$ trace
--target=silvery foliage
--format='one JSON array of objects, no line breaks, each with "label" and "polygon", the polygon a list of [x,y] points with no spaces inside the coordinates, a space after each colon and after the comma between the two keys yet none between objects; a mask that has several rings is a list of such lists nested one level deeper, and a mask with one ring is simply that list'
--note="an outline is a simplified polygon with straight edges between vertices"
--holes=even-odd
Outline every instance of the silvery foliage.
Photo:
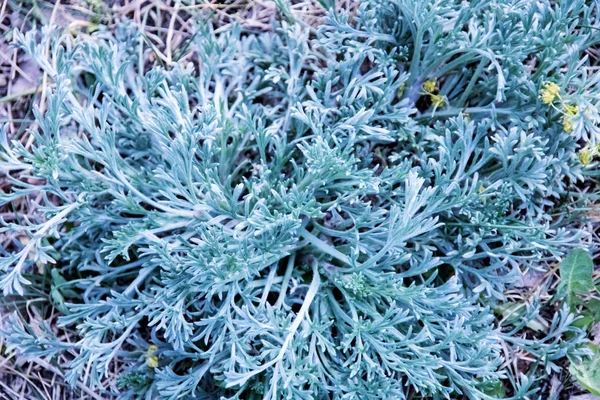
[{"label": "silvery foliage", "polygon": [[[485,389],[501,380],[512,387],[510,398],[534,398],[539,378],[552,371],[567,354],[582,354],[583,333],[573,326],[568,310],[558,311],[546,333],[536,339],[520,333],[524,326],[496,324],[493,308],[526,269],[543,269],[581,242],[582,233],[557,216],[571,184],[582,178],[576,152],[583,141],[596,142],[597,99],[593,95],[599,76],[587,74],[584,50],[597,43],[597,9],[580,1],[453,1],[365,0],[352,17],[343,11],[333,12],[317,32],[299,22],[282,22],[271,32],[246,32],[235,26],[216,34],[210,22],[200,21],[189,48],[194,49],[193,62],[145,66],[146,43],[131,22],[121,21],[114,34],[102,29],[93,40],[81,40],[49,28],[17,35],[19,46],[39,63],[50,80],[45,113],[37,110],[30,147],[2,136],[0,169],[11,179],[12,191],[0,195],[0,205],[37,194],[38,204],[28,200],[36,218],[3,223],[3,232],[22,232],[30,241],[1,254],[1,285],[4,295],[27,295],[38,282],[32,274],[37,262],[62,279],[52,298],[63,313],[60,326],[77,332],[77,343],[62,342],[50,326],[42,324],[34,334],[16,312],[3,338],[27,357],[49,357],[68,350],[77,356],[66,365],[68,382],[98,387],[115,359],[124,365],[122,397],[279,399],[372,399],[449,398],[461,394],[470,399],[492,398]],[[564,133],[559,114],[537,97],[545,81],[557,82],[585,107],[572,134]],[[506,349],[518,348],[534,355],[540,362],[518,377],[501,369]],[[421,90],[424,82],[435,78],[448,104],[434,110]],[[150,344],[158,346],[158,368],[147,366],[145,352]],[[534,300],[525,318],[536,318],[541,308]]]}]

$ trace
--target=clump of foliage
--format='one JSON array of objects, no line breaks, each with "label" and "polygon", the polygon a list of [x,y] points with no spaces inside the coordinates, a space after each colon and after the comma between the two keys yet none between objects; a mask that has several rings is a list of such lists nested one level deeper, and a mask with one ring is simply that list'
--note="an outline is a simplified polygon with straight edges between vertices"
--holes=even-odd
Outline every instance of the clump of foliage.
[{"label": "clump of foliage", "polygon": [[[582,361],[589,353],[585,326],[577,324],[576,307],[531,296],[515,319],[504,294],[521,282],[524,271],[546,270],[571,250],[582,246],[584,233],[565,211],[598,142],[598,80],[587,52],[600,42],[598,9],[581,1],[460,1],[364,0],[352,14],[331,8],[325,23],[316,30],[284,14],[272,31],[254,32],[234,25],[216,31],[209,21],[197,21],[197,32],[187,46],[195,50],[192,59],[168,65],[146,63],[149,50],[138,27],[124,19],[113,33],[101,27],[91,40],[82,40],[49,28],[17,35],[19,46],[38,62],[50,80],[45,110],[38,109],[28,144],[8,140],[5,129],[0,143],[0,169],[9,176],[11,191],[0,194],[0,204],[21,208],[23,217],[3,223],[0,230],[21,235],[0,255],[1,287],[5,299],[43,294],[61,314],[58,328],[26,321],[16,306],[2,334],[10,348],[30,357],[42,357],[65,369],[67,382],[115,392],[123,398],[356,399],[535,398],[549,375],[560,370],[568,358]],[[122,373],[117,383],[106,389],[102,380],[117,362]],[[515,369],[507,367],[512,355],[525,352],[530,358]],[[63,340],[63,331],[73,332],[77,341]],[[534,324],[543,315],[551,322]]]}]

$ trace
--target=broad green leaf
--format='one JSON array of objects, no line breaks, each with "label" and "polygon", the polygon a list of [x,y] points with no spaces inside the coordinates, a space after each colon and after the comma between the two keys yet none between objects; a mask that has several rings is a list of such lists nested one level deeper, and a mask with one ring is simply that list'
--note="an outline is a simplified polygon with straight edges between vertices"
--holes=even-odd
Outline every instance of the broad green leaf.
[{"label": "broad green leaf", "polygon": [[482,386],[482,392],[491,397],[496,398],[502,398],[506,397],[506,394],[504,386],[502,382],[502,381],[497,380],[499,381],[488,382]]},{"label": "broad green leaf", "polygon": [[573,321],[572,326],[582,329],[586,329],[591,326],[594,322],[594,318],[587,313],[588,312],[583,312],[577,320]]},{"label": "broad green leaf", "polygon": [[586,329],[590,327],[596,323],[600,322],[600,300],[594,298],[590,298],[585,300],[583,304],[583,308],[577,313],[580,318],[573,322],[573,326],[584,329]]},{"label": "broad green leaf", "polygon": [[568,369],[575,379],[576,378],[580,385],[594,395],[600,395],[600,349],[595,345],[591,344],[590,347],[593,351],[593,355],[590,357],[584,358],[578,361],[576,360],[571,360],[571,365]]},{"label": "broad green leaf", "polygon": [[596,323],[600,322],[600,300],[599,300],[595,298],[591,298],[585,302],[585,306],[588,312],[592,317],[595,323]]},{"label": "broad green leaf", "polygon": [[560,275],[561,279],[557,291],[558,298],[566,298],[567,303],[571,308],[580,303],[578,295],[587,294],[594,287],[592,278],[593,274],[593,260],[585,250],[580,249],[576,249],[569,254],[562,262],[560,268]]}]

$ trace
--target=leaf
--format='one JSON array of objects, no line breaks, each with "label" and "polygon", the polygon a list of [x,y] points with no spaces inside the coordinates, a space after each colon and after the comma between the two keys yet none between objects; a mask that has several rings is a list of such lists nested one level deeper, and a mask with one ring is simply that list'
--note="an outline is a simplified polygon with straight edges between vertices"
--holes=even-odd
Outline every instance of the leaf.
[{"label": "leaf", "polygon": [[577,313],[578,319],[573,322],[573,326],[578,327],[584,329],[588,328],[592,326],[596,323],[600,322],[600,300],[594,298],[590,298],[585,300],[583,304],[583,308]]},{"label": "leaf", "polygon": [[[505,319],[505,323],[509,325],[515,325],[521,322],[525,316],[527,310],[525,304],[514,302],[507,302],[497,306],[495,310]],[[543,332],[547,331],[548,325],[546,321],[539,315],[534,318],[529,320],[528,320],[526,325],[528,328],[538,332]]]},{"label": "leaf", "polygon": [[571,360],[571,364],[569,370],[573,377],[577,380],[580,385],[594,395],[600,396],[600,350],[598,346],[593,344],[588,345],[592,349],[593,353],[592,357],[583,358],[578,361],[574,359]]},{"label": "leaf", "polygon": [[558,298],[566,298],[567,304],[572,308],[580,302],[578,295],[587,294],[594,287],[592,277],[594,268],[592,259],[586,251],[582,249],[576,249],[569,254],[562,262],[560,268],[560,275],[561,279],[557,291]]},{"label": "leaf", "polygon": [[599,300],[595,298],[591,298],[585,302],[585,306],[587,310],[593,318],[594,322],[596,323],[600,322],[600,300]]},{"label": "leaf", "polygon": [[581,316],[581,317],[574,321],[573,320],[572,326],[582,329],[586,329],[591,326],[594,322],[594,319],[586,312],[584,312],[577,316]]},{"label": "leaf", "polygon": [[505,389],[502,381],[498,380],[496,381],[488,382],[483,385],[481,389],[483,393],[493,398],[502,398],[506,397]]}]

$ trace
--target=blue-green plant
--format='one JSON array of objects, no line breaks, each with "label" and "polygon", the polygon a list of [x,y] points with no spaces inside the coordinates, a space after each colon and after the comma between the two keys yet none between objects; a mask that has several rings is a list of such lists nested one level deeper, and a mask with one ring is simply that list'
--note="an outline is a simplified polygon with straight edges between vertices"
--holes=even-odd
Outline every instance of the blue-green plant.
[{"label": "blue-green plant", "polygon": [[[573,325],[574,317],[566,307],[556,310],[549,325],[532,335],[526,324],[540,315],[541,300],[528,301],[522,321],[498,321],[495,311],[526,270],[544,270],[582,242],[583,232],[564,214],[572,186],[582,178],[582,153],[598,142],[598,80],[586,51],[600,42],[597,5],[578,0],[497,0],[461,1],[363,0],[354,13],[331,9],[324,24],[316,29],[287,17],[269,32],[251,32],[234,25],[216,32],[209,20],[197,22],[197,31],[188,44],[194,56],[183,62],[148,64],[148,47],[136,25],[122,20],[114,31],[102,28],[92,37],[75,37],[51,28],[16,34],[18,47],[38,62],[51,83],[46,92],[45,109],[37,108],[27,144],[1,136],[0,167],[12,186],[0,196],[0,202],[28,212],[2,224],[1,232],[15,235],[14,247],[2,250],[0,286],[6,299],[43,292],[61,313],[60,328],[75,333],[77,341],[68,343],[50,325],[32,326],[16,310],[4,324],[5,341],[24,356],[49,358],[67,351],[75,357],[61,365],[70,384],[81,383],[100,391],[113,363],[120,363],[120,397],[278,399],[535,398],[541,381],[570,357],[585,355],[585,332]],[[506,352],[521,349],[538,360],[515,374],[506,368]],[[507,390],[489,391],[499,384]]]}]

